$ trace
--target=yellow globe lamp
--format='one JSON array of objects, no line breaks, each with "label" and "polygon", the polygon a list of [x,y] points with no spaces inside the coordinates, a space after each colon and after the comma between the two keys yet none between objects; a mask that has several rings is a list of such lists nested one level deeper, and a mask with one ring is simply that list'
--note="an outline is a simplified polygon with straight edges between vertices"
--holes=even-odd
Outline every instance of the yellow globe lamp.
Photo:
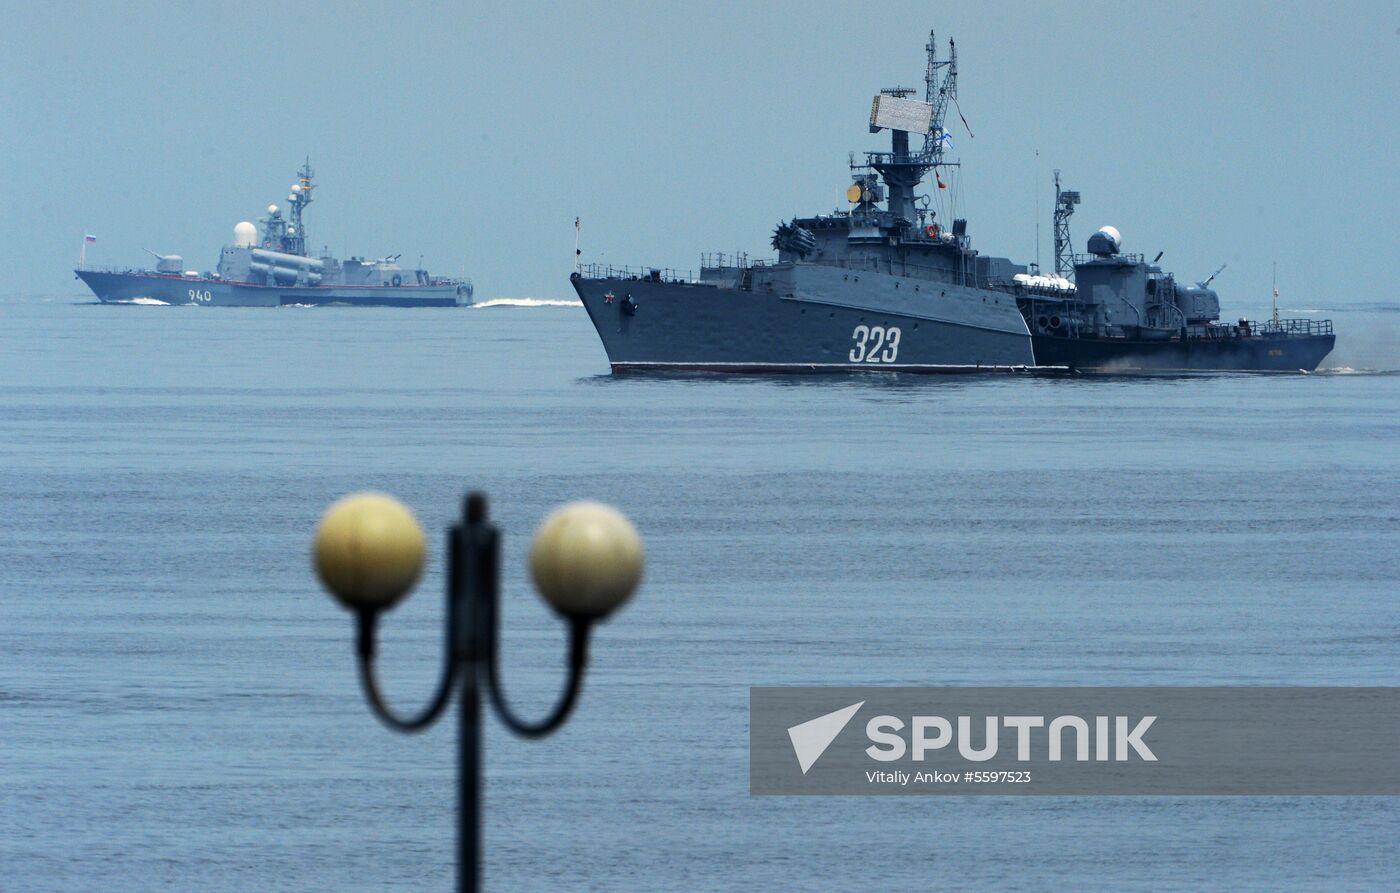
[{"label": "yellow globe lamp", "polygon": [[425,545],[423,531],[413,514],[399,501],[383,493],[359,492],[342,498],[328,508],[317,527],[313,542],[313,562],[320,580],[329,593],[349,609],[370,613],[390,609],[409,592],[419,577],[424,563]]},{"label": "yellow globe lamp", "polygon": [[598,502],[582,501],[563,505],[546,517],[535,533],[529,553],[530,572],[540,594],[556,611],[568,618],[580,620],[598,620],[608,615],[628,600],[641,580],[644,560],[643,546],[636,529],[624,515],[613,507]]}]

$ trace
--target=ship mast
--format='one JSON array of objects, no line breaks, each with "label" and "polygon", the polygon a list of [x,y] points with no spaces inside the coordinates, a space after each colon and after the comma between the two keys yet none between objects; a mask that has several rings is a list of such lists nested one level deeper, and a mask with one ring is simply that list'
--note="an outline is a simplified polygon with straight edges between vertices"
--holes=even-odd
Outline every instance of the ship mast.
[{"label": "ship mast", "polygon": [[[929,127],[924,139],[922,155],[930,160],[931,165],[943,164],[944,148],[944,122],[949,102],[957,99],[957,55],[954,41],[949,38],[949,58],[938,62],[935,35],[931,29],[926,47],[927,58],[926,83],[926,101],[932,108]],[[939,81],[939,69],[944,70],[941,85]]]},{"label": "ship mast", "polygon": [[1057,168],[1054,172],[1054,180],[1056,199],[1054,216],[1055,266],[1056,275],[1073,281],[1075,275],[1069,226],[1069,220],[1074,211],[1074,207],[1082,201],[1079,191],[1062,191],[1060,187],[1060,172]]},{"label": "ship mast", "polygon": [[312,181],[314,174],[307,157],[303,167],[298,173],[298,181],[291,186],[288,201],[290,205],[290,225],[288,233],[283,239],[283,250],[289,253],[306,256],[305,247],[307,243],[302,216],[305,207],[312,202],[312,192],[314,188]]},{"label": "ship mast", "polygon": [[[943,160],[947,139],[944,122],[949,103],[956,100],[957,76],[956,48],[953,40],[949,41],[949,58],[938,60],[934,31],[930,31],[926,46],[927,58],[925,100],[930,109],[922,147],[918,153],[911,153],[909,146],[909,131],[890,126],[892,143],[890,152],[866,152],[866,168],[876,170],[885,181],[889,192],[889,210],[895,219],[911,226],[916,218],[914,191],[929,170],[939,165],[954,166]],[[914,89],[903,87],[880,90],[882,95],[902,99],[915,94]],[[872,119],[871,133],[880,129]]]},{"label": "ship mast", "polygon": [[1276,260],[1273,264],[1272,312],[1272,324],[1275,329],[1279,329],[1280,321],[1278,306],[1279,291],[1277,285],[1277,264]]}]

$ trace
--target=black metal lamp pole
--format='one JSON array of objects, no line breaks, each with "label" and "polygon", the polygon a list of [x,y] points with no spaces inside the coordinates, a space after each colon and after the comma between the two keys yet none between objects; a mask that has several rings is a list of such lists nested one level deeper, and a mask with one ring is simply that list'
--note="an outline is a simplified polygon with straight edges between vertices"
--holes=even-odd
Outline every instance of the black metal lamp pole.
[{"label": "black metal lamp pole", "polygon": [[568,681],[554,710],[539,723],[524,722],[511,711],[502,692],[497,651],[500,580],[500,531],[488,521],[486,496],[475,491],[466,498],[462,521],[451,528],[448,540],[449,569],[446,590],[446,651],[442,676],[432,700],[420,714],[405,719],[393,714],[380,691],[373,672],[378,614],[395,604],[415,582],[422,563],[422,534],[411,514],[397,502],[378,494],[356,494],[331,506],[317,531],[315,554],[317,569],[329,591],[356,614],[358,666],[362,687],[375,714],[394,731],[413,733],[428,728],[442,715],[460,683],[458,890],[478,891],[481,877],[481,708],[483,683],[495,713],[508,728],[524,737],[544,737],[563,724],[576,702],[582,684],[591,627],[628,598],[641,577],[641,544],[629,521],[615,510],[596,503],[575,503],[557,510],[542,523],[531,549],[531,571],[542,594],[570,625]]}]

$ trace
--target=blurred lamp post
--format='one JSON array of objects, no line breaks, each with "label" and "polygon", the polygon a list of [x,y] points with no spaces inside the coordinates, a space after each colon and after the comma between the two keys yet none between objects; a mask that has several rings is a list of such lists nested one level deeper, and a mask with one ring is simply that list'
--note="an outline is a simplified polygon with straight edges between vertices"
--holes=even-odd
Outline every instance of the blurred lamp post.
[{"label": "blurred lamp post", "polygon": [[486,496],[475,491],[466,497],[462,520],[449,531],[444,670],[436,693],[422,714],[405,719],[392,714],[379,690],[374,673],[376,625],[381,612],[391,608],[411,589],[420,574],[424,557],[423,533],[414,517],[401,503],[383,494],[361,493],[345,497],[328,508],[317,529],[314,542],[314,565],[326,590],[356,615],[358,664],[362,687],[374,713],[395,731],[416,732],[425,729],[442,714],[460,682],[459,775],[460,780],[458,882],[460,891],[477,891],[480,882],[481,704],[483,687],[500,721],[525,738],[545,736],[565,722],[581,689],[591,627],[629,599],[642,576],[643,552],[639,537],[627,518],[609,506],[587,502],[569,503],[550,514],[537,529],[529,554],[529,565],[537,590],[569,626],[569,676],[564,692],[551,714],[538,723],[523,722],[510,711],[501,689],[497,652],[499,597],[500,531],[488,521]]}]

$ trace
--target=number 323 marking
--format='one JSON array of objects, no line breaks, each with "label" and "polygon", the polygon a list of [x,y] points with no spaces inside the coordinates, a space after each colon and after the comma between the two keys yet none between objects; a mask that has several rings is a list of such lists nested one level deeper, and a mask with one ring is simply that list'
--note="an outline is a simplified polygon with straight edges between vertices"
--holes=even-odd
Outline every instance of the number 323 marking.
[{"label": "number 323 marking", "polygon": [[859,325],[854,329],[852,337],[856,343],[849,353],[849,361],[855,363],[896,363],[901,335],[901,330],[897,327],[888,327]]}]

